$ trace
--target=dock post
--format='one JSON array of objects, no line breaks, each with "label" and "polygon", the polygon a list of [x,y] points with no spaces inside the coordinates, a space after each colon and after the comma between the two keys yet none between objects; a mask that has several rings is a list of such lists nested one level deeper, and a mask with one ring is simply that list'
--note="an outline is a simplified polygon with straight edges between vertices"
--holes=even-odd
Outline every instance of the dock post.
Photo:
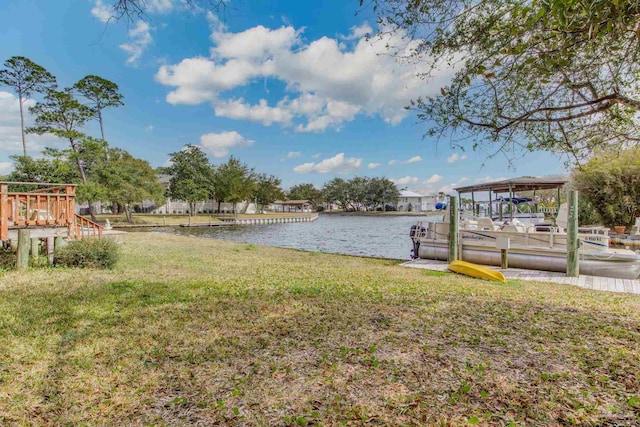
[{"label": "dock post", "polygon": [[60,249],[66,245],[64,240],[62,236],[56,236],[54,240],[54,251],[56,251]]},{"label": "dock post", "polygon": [[54,237],[47,237],[46,240],[46,252],[48,261],[51,266],[54,262]]},{"label": "dock post", "polygon": [[448,262],[450,263],[458,259],[458,220],[459,222],[458,206],[456,196],[449,196],[449,208],[450,212],[449,229],[449,249]]},{"label": "dock post", "polygon": [[29,264],[29,254],[31,246],[30,235],[30,230],[26,229],[19,229],[18,233],[17,256],[16,265],[17,270],[23,270],[28,268]]},{"label": "dock post", "polygon": [[493,211],[492,213],[493,208],[492,203],[493,203],[492,198],[491,189],[489,189],[489,213],[488,215],[490,219],[494,219],[492,217],[493,215]]},{"label": "dock post", "polygon": [[569,209],[568,215],[567,234],[567,276],[572,277],[579,277],[579,259],[578,220],[578,192],[574,190],[569,193],[568,207]]},{"label": "dock post", "polygon": [[32,238],[31,241],[31,256],[33,259],[37,259],[39,257],[40,253],[40,238]]}]

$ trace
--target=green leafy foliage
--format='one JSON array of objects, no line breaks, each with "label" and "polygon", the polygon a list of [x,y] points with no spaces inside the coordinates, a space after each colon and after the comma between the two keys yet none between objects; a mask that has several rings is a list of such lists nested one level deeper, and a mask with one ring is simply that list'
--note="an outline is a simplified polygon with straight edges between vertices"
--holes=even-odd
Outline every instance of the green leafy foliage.
[{"label": "green leafy foliage", "polygon": [[335,178],[324,185],[322,193],[327,202],[334,202],[342,206],[344,210],[371,210],[381,206],[382,210],[389,203],[393,203],[397,201],[400,194],[395,184],[391,181],[385,178],[354,177],[350,180],[346,181],[340,178]]},{"label": "green leafy foliage", "polygon": [[568,154],[574,161],[582,161],[597,147],[614,145],[619,147],[640,135],[632,117],[640,107],[637,89],[640,78],[640,35],[637,24],[640,18],[640,3],[634,0],[479,0],[373,0],[383,32],[398,35],[392,48],[400,56],[408,56],[425,64],[424,78],[439,77],[447,67],[454,73],[453,79],[434,96],[415,100],[410,107],[416,110],[420,118],[429,122],[431,135],[454,135],[460,138],[452,142],[458,146],[468,135],[476,148],[483,142],[496,143],[491,150],[513,156],[511,149],[544,150]]},{"label": "green leafy foliage", "polygon": [[169,197],[175,200],[183,200],[189,202],[190,206],[189,212],[192,216],[195,212],[195,203],[200,201],[209,200],[213,197],[214,191],[214,170],[210,164],[205,153],[199,147],[192,145],[187,145],[180,151],[169,154],[172,165],[169,169],[171,176],[168,192]]},{"label": "green leafy foliage", "polygon": [[66,246],[57,250],[54,255],[55,263],[57,265],[69,267],[86,268],[110,269],[117,263],[119,256],[119,245],[110,239],[86,239],[85,240],[73,241]]},{"label": "green leafy foliage", "polygon": [[[113,203],[124,206],[128,222],[132,222],[133,205],[144,200],[152,200],[158,202],[162,200],[164,191],[158,180],[156,172],[146,160],[136,158],[127,152],[117,148],[111,148],[104,151],[104,156],[98,167],[94,170],[89,184],[78,189],[84,193],[87,200],[107,200]],[[92,190],[94,195],[89,195]]]},{"label": "green leafy foliage", "polygon": [[79,178],[77,168],[72,164],[68,160],[59,150],[44,149],[42,158],[33,158],[29,156],[11,156],[14,163],[14,169],[7,177],[8,181],[21,182],[65,183],[77,183]]},{"label": "green leafy foliage", "polygon": [[16,263],[17,256],[15,251],[10,249],[6,249],[0,248],[0,270],[10,270],[14,268]]},{"label": "green leafy foliage", "polygon": [[233,203],[235,214],[235,204],[250,199],[255,193],[256,182],[253,170],[232,155],[227,162],[218,166],[215,175],[215,190],[216,198],[220,201]]},{"label": "green leafy foliage", "polygon": [[108,107],[116,107],[124,105],[123,100],[123,96],[119,92],[119,88],[117,84],[98,76],[92,75],[88,75],[75,84],[73,89],[85,97],[90,103],[90,107],[96,119],[100,122],[101,138],[105,140],[103,123],[102,110]]},{"label": "green leafy foliage", "polygon": [[[92,110],[88,107],[80,103],[73,95],[72,89],[67,88],[62,91],[53,90],[49,90],[43,102],[39,102],[28,110],[35,116],[35,126],[27,129],[27,133],[46,134],[50,134],[69,141],[71,149],[77,153],[79,150],[78,145],[78,141],[86,137],[80,130],[93,115]],[[83,163],[80,158],[76,158],[76,162],[82,182],[86,183],[87,179]]]},{"label": "green leafy foliage", "polygon": [[262,206],[267,205],[277,200],[285,198],[284,192],[281,187],[281,180],[272,174],[268,176],[264,173],[255,175],[255,191],[254,196],[258,204]]},{"label": "green leafy foliage", "polygon": [[289,190],[287,196],[289,200],[310,200],[316,210],[323,200],[323,195],[321,190],[316,189],[314,185],[310,183],[302,183],[304,184],[293,185]]},{"label": "green leafy foliage", "polygon": [[573,176],[576,187],[591,205],[605,225],[610,227],[622,225],[627,226],[632,225],[636,217],[640,217],[640,148],[634,147],[620,151],[612,150],[597,153],[584,167],[575,169]]}]

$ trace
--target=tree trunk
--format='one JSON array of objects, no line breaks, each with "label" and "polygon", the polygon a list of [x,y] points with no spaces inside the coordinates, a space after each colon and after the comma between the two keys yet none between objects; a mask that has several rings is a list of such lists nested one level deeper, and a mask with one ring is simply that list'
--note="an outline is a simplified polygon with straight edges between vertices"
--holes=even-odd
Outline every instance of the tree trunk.
[{"label": "tree trunk", "polygon": [[25,157],[27,156],[27,152],[25,135],[24,124],[23,103],[22,92],[18,92],[19,98],[20,115],[21,121],[21,132],[23,149],[23,153]]},{"label": "tree trunk", "polygon": [[102,140],[105,140],[104,132],[103,127],[103,122],[101,112],[101,106],[99,105],[97,106],[98,118],[100,127],[101,135]]},{"label": "tree trunk", "polygon": [[[87,184],[87,180],[84,168],[82,162],[78,156],[76,156],[76,161],[81,177],[83,184]],[[92,200],[88,200],[88,205],[89,213],[92,221],[96,223],[96,219],[92,204]],[[77,148],[73,138],[69,138],[71,147],[73,151],[77,154]]]},{"label": "tree trunk", "polygon": [[221,200],[218,200],[217,203],[218,206],[217,211],[219,213],[221,213],[220,208],[221,210]]},{"label": "tree trunk", "polygon": [[124,209],[125,213],[126,222],[133,223],[132,215],[132,211],[130,205],[125,205]]}]

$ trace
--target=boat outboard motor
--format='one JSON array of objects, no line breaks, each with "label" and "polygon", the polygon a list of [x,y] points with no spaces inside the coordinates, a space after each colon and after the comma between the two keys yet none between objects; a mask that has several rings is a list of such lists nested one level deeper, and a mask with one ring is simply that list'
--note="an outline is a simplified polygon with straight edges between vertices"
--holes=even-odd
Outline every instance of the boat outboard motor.
[{"label": "boat outboard motor", "polygon": [[412,250],[410,255],[411,259],[415,259],[419,258],[419,250],[420,242],[419,238],[425,233],[426,229],[422,225],[418,224],[416,225],[412,225],[410,231],[410,236],[412,240],[413,246]]}]

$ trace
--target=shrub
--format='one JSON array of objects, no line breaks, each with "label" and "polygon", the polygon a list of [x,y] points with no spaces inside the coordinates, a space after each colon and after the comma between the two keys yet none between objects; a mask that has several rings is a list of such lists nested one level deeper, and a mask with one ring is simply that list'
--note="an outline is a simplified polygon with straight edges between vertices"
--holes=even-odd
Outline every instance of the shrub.
[{"label": "shrub", "polygon": [[66,246],[57,250],[54,255],[55,264],[69,267],[88,268],[113,268],[119,257],[119,247],[114,241],[107,239],[85,239],[71,242]]},{"label": "shrub", "polygon": [[4,249],[0,247],[0,270],[8,270],[14,268],[16,263],[16,252],[12,250],[8,249]]}]

